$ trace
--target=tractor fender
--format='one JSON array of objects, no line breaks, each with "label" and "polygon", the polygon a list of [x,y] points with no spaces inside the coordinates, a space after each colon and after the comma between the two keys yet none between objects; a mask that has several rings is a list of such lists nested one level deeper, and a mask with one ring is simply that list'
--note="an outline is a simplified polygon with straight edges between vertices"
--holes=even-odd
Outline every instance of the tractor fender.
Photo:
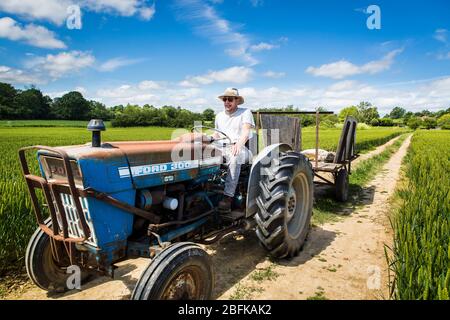
[{"label": "tractor fender", "polygon": [[257,208],[256,199],[260,192],[260,188],[259,183],[261,175],[261,163],[268,163],[265,161],[270,161],[274,157],[278,156],[279,152],[283,152],[288,151],[293,149],[289,144],[281,143],[273,144],[264,148],[253,160],[252,166],[250,172],[247,190],[246,209],[246,218],[253,216],[257,212]]}]

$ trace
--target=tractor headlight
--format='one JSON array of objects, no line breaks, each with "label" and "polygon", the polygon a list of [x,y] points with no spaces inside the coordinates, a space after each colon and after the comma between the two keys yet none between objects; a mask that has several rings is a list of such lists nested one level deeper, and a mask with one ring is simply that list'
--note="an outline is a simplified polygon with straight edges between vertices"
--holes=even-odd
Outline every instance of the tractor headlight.
[{"label": "tractor headlight", "polygon": [[[63,160],[59,158],[47,156],[42,156],[43,162],[43,169],[46,176],[47,180],[51,181],[60,180],[67,181],[67,174],[65,169]],[[76,160],[70,160],[70,163],[74,178],[75,184],[78,186],[83,186],[81,173],[77,164]]]}]

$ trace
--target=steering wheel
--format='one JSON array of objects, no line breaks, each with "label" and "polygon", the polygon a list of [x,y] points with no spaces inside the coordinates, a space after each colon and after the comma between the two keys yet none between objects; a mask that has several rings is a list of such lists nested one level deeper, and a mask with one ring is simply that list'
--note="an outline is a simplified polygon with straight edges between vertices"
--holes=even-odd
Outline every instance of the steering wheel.
[{"label": "steering wheel", "polygon": [[202,133],[197,129],[207,129],[212,130],[224,136],[224,138],[215,139],[211,137],[211,142],[214,142],[224,140],[228,140],[230,145],[232,142],[229,136],[223,132],[217,129],[211,127],[200,125],[199,126],[195,126],[191,129],[191,133],[192,132]]}]

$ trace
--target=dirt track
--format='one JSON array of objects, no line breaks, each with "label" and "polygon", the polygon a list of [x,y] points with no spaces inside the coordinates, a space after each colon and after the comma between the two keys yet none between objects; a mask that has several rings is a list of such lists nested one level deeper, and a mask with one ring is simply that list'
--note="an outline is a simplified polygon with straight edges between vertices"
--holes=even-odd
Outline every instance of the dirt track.
[{"label": "dirt track", "polygon": [[[391,240],[386,203],[394,191],[399,175],[400,166],[410,141],[409,137],[376,177],[364,190],[364,204],[361,208],[348,210],[346,217],[337,222],[324,224],[319,227],[313,227],[306,244],[300,255],[292,260],[273,263],[268,260],[266,253],[258,243],[256,236],[251,232],[244,236],[226,238],[216,244],[207,247],[213,261],[216,273],[215,299],[243,298],[266,299],[305,299],[309,297],[336,299],[379,299],[388,298],[386,264],[384,254],[384,244]],[[147,259],[140,258],[119,263],[113,280],[106,277],[98,277],[84,286],[81,291],[74,291],[61,295],[51,296],[30,284],[22,294],[6,297],[17,299],[128,299],[140,273],[148,263]],[[394,140],[364,156],[366,158],[379,153]],[[261,279],[255,276],[255,270],[266,274]],[[272,276],[276,281],[270,280]]]}]

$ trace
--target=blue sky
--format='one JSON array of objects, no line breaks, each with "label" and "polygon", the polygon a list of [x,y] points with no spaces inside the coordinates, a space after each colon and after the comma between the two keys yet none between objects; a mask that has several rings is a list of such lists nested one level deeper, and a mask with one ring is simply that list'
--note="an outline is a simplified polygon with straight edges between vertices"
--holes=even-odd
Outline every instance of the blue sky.
[{"label": "blue sky", "polygon": [[[109,106],[128,103],[181,106],[195,111],[210,107],[219,110],[222,103],[215,97],[227,87],[237,87],[245,98],[247,107],[280,106],[292,105],[308,111],[322,105],[334,111],[363,100],[373,102],[383,114],[398,105],[413,110],[448,108],[450,103],[450,3],[446,1],[285,1],[263,0],[93,0],[1,0],[0,5],[0,81],[9,82],[20,88],[34,84],[53,98],[74,89],[82,92],[87,98],[100,100]],[[380,8],[381,29],[368,29],[366,21],[372,15],[366,12],[371,4]],[[81,26],[69,29],[74,5],[81,10]]]}]

